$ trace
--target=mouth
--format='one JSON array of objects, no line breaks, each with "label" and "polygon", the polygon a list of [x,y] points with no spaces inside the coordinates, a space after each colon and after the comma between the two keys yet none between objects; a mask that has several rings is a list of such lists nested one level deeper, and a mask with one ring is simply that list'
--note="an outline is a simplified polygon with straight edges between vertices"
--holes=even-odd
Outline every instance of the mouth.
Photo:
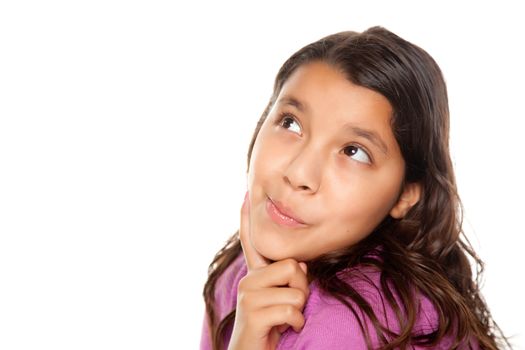
[{"label": "mouth", "polygon": [[303,221],[291,212],[291,210],[285,207],[278,201],[274,201],[268,197],[266,201],[266,210],[269,216],[274,222],[278,224],[286,227],[297,228],[302,228],[308,226]]}]

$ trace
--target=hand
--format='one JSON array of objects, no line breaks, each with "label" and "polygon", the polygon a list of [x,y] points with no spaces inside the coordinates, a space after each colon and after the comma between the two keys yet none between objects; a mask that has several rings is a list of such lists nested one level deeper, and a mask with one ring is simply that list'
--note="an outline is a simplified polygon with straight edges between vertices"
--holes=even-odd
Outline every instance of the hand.
[{"label": "hand", "polygon": [[257,252],[250,242],[249,221],[249,202],[247,193],[241,211],[241,222],[239,231],[240,239],[248,270],[247,275],[239,281],[238,289],[236,315],[229,350],[262,350],[275,349],[283,332],[290,326],[298,333],[304,325],[304,318],[302,311],[309,294],[306,264],[290,258],[270,264],[268,260]]}]

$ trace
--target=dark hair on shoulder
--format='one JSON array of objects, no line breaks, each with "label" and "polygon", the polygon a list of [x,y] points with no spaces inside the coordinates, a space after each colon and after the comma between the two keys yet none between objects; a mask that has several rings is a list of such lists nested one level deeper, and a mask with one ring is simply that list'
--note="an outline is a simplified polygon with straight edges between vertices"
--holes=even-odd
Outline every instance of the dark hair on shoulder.
[{"label": "dark hair on shoulder", "polygon": [[[381,27],[373,27],[361,33],[348,31],[327,36],[300,49],[283,64],[276,77],[272,96],[257,124],[248,151],[248,166],[256,138],[263,123],[276,100],[284,83],[299,66],[316,61],[325,62],[339,71],[352,83],[375,91],[387,98],[393,108],[392,129],[406,164],[404,183],[419,182],[422,187],[422,195],[418,203],[412,207],[404,218],[397,219],[387,216],[370,235],[358,243],[345,249],[328,253],[308,262],[308,270],[318,282],[320,287],[355,312],[347,300],[352,299],[373,323],[383,349],[405,348],[411,345],[435,345],[446,335],[455,335],[454,348],[473,338],[486,350],[510,345],[493,318],[480,292],[480,277],[485,266],[476,254],[462,230],[462,206],[457,191],[455,177],[449,151],[449,116],[447,90],[441,70],[431,56],[422,49]],[[336,272],[359,264],[373,265],[381,269],[381,287],[398,318],[400,332],[396,333],[381,324],[368,303],[352,287],[337,277]],[[214,347],[218,350],[225,331],[235,319],[235,310],[222,320],[217,320],[214,311],[214,293],[217,279],[237,256],[242,253],[237,231],[216,255],[209,267],[208,279],[204,288],[204,295]],[[412,334],[418,306],[413,297],[414,289],[428,297],[438,312],[439,327],[434,331],[426,334]],[[368,259],[367,254],[379,246],[382,259]],[[370,348],[370,336],[361,322],[361,326]],[[389,289],[393,289],[400,298],[400,306]],[[470,260],[477,271],[474,277]]]}]

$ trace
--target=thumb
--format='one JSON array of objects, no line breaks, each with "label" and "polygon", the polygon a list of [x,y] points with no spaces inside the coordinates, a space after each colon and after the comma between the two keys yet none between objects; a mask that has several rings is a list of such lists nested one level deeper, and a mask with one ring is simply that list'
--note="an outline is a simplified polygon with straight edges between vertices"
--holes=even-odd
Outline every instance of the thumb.
[{"label": "thumb", "polygon": [[249,271],[263,267],[269,265],[269,261],[264,257],[256,251],[251,242],[250,221],[250,213],[249,196],[249,192],[246,193],[243,205],[241,209],[241,218],[240,222],[239,235],[242,248],[245,258],[247,266]]}]

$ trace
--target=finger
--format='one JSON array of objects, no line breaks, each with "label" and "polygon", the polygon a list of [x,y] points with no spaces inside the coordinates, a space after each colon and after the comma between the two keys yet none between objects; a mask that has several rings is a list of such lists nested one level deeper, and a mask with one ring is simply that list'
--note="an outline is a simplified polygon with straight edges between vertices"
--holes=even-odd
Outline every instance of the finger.
[{"label": "finger", "polygon": [[285,332],[290,326],[288,324],[285,324],[277,326],[277,331],[281,334]]},{"label": "finger", "polygon": [[269,333],[272,327],[278,327],[278,331],[285,329],[284,325],[290,325],[297,333],[301,330],[305,322],[302,312],[290,305],[275,305],[259,310],[253,314],[253,318],[262,324],[257,325],[263,336]]},{"label": "finger", "polygon": [[257,252],[251,243],[249,226],[250,220],[249,195],[247,191],[243,205],[241,209],[241,216],[239,234],[240,239],[242,248],[245,258],[247,266],[249,271],[257,269],[269,265],[269,261]]},{"label": "finger", "polygon": [[307,270],[307,264],[303,262],[299,262],[298,265],[301,270],[302,273],[298,272],[298,278],[292,279],[288,285],[291,288],[302,290],[305,294],[305,297],[308,298],[309,294],[309,286]]},{"label": "finger", "polygon": [[305,274],[306,276],[307,274],[307,264],[303,262],[299,262],[300,268],[302,269]]},{"label": "finger", "polygon": [[289,304],[302,311],[304,308],[307,298],[305,294],[302,290],[294,288],[283,288],[275,287],[273,288],[265,288],[253,290],[241,290],[238,294],[238,306],[244,310],[253,310],[260,309],[274,305],[285,304]]},{"label": "finger", "polygon": [[284,260],[278,261],[266,267],[266,268],[253,271],[242,279],[238,287],[246,290],[255,289],[253,290],[264,288],[280,286],[287,286],[301,290],[307,298],[309,294],[308,280],[307,276],[300,264],[293,259],[289,258]]}]

